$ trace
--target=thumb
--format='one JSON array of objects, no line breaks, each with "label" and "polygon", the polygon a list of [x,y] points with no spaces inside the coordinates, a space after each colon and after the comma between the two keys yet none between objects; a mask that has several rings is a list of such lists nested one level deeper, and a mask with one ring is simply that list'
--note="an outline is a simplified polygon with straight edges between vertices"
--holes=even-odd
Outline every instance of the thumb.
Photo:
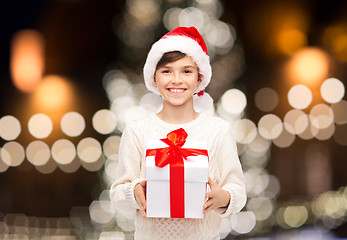
[{"label": "thumb", "polygon": [[218,184],[216,183],[215,183],[210,177],[208,183],[210,186],[211,190]]},{"label": "thumb", "polygon": [[140,181],[140,185],[144,188],[146,187],[147,183],[146,179],[145,181],[144,179],[141,183]]}]

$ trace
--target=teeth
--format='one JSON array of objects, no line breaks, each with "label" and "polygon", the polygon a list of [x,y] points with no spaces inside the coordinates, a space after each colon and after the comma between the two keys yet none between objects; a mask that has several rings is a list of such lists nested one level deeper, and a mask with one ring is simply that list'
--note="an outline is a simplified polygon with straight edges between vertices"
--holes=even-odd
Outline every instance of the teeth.
[{"label": "teeth", "polygon": [[180,93],[184,91],[183,89],[170,89],[171,92],[176,93]]}]

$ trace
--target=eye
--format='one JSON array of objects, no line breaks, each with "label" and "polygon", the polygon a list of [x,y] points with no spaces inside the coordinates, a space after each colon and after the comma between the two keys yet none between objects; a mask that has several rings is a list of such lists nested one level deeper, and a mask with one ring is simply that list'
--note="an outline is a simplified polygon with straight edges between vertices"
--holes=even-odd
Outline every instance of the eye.
[{"label": "eye", "polygon": [[187,73],[192,73],[192,71],[190,70],[184,70],[184,73],[189,74]]},{"label": "eye", "polygon": [[170,71],[165,69],[160,72],[162,73],[169,73]]}]

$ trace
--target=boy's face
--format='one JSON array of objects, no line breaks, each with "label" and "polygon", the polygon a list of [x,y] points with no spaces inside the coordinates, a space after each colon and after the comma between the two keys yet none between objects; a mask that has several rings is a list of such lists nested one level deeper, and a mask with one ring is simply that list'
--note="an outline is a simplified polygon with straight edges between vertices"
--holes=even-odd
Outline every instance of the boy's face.
[{"label": "boy's face", "polygon": [[174,106],[181,106],[187,104],[192,104],[193,99],[193,95],[196,91],[200,83],[198,80],[198,69],[196,64],[191,57],[187,56],[178,60],[174,62],[169,63],[157,69],[155,73],[155,80],[153,84],[158,90],[161,95],[166,102]]}]

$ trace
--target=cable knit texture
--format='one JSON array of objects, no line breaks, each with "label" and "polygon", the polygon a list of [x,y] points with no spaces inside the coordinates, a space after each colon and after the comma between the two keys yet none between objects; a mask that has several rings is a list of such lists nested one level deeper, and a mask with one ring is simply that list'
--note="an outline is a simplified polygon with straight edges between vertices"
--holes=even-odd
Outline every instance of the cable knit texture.
[{"label": "cable knit texture", "polygon": [[[128,124],[123,133],[119,149],[118,180],[113,183],[110,192],[110,197],[113,204],[116,209],[125,213],[128,211],[136,211],[135,226],[135,239],[141,240],[172,239],[188,240],[195,239],[208,240],[219,239],[219,229],[221,218],[240,211],[244,206],[246,202],[246,196],[243,175],[237,152],[236,145],[231,133],[229,123],[222,119],[211,115],[210,113],[202,112],[197,119],[185,124],[169,124],[163,121],[153,114],[134,121]],[[215,210],[205,214],[204,219],[184,219],[162,218],[143,218],[140,212],[134,196],[134,186],[145,178],[145,152],[148,140],[165,138],[168,133],[179,128],[183,128],[188,134],[187,141],[194,140],[204,141],[207,143],[209,156],[209,177],[225,190],[229,192],[231,199],[228,207]]]}]

